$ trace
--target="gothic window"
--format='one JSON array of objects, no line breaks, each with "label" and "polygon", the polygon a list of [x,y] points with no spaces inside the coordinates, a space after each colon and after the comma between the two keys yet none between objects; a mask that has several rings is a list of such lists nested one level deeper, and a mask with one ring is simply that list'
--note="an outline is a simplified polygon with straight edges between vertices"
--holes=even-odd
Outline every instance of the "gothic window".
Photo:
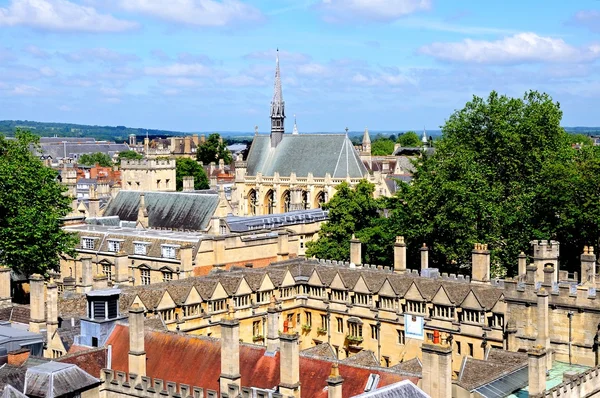
[{"label": "gothic window", "polygon": [[269,190],[265,196],[265,200],[266,214],[271,214],[275,213],[275,198],[273,190]]},{"label": "gothic window", "polygon": [[257,194],[255,190],[251,190],[248,194],[248,201],[249,213],[253,215],[257,215]]},{"label": "gothic window", "polygon": [[290,210],[290,194],[289,190],[287,190],[283,193],[282,198],[282,207],[283,205],[282,211],[285,212],[289,212]]},{"label": "gothic window", "polygon": [[310,209],[309,191],[302,191],[302,208],[305,209]]},{"label": "gothic window", "polygon": [[320,208],[326,203],[327,199],[327,193],[323,191],[322,191],[318,193],[316,199],[316,208]]}]

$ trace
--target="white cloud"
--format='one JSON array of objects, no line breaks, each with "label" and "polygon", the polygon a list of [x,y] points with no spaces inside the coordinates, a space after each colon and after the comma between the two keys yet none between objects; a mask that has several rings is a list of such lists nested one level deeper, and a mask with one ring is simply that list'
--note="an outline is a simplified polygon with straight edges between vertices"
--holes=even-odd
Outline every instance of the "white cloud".
[{"label": "white cloud", "polygon": [[50,54],[46,51],[34,45],[30,45],[25,48],[26,52],[33,56],[37,58],[44,59],[50,58]]},{"label": "white cloud", "polygon": [[213,75],[213,70],[205,65],[196,63],[192,64],[186,64],[177,63],[169,65],[156,67],[146,67],[144,70],[147,75],[156,76],[183,77],[207,77]]},{"label": "white cloud", "polygon": [[33,86],[27,85],[17,85],[9,92],[14,95],[25,96],[33,96],[38,94],[42,91],[38,88]]},{"label": "white cloud", "polygon": [[66,0],[12,0],[8,8],[0,8],[0,26],[13,26],[22,25],[44,30],[68,32],[66,31],[92,32],[119,32],[137,28],[138,24],[134,22],[118,19],[108,14],[100,14],[94,8],[77,4]]},{"label": "white cloud", "polygon": [[202,85],[199,81],[191,78],[183,77],[178,77],[176,78],[171,78],[160,80],[160,83],[167,86],[186,87],[194,87]]},{"label": "white cloud", "polygon": [[600,11],[596,10],[583,10],[576,13],[569,22],[569,24],[578,26],[582,26],[587,28],[594,32],[600,33]]},{"label": "white cloud", "polygon": [[309,63],[298,66],[297,71],[299,75],[322,77],[331,75],[331,69],[324,65],[317,63]]},{"label": "white cloud", "polygon": [[220,79],[220,83],[226,86],[238,87],[259,86],[265,86],[267,83],[263,80],[252,76],[244,75],[238,75],[234,76],[230,76]]},{"label": "white cloud", "polygon": [[47,66],[44,66],[39,69],[40,74],[45,77],[53,77],[57,75],[57,72],[53,69]]},{"label": "white cloud", "polygon": [[[292,63],[302,63],[307,62],[312,58],[308,55],[303,53],[284,51],[286,50],[280,50],[278,51],[281,62]],[[246,59],[250,59],[265,60],[274,62],[276,58],[277,54],[277,49],[262,51],[256,51],[245,55],[244,58]]]},{"label": "white cloud", "polygon": [[260,11],[254,7],[237,0],[171,0],[167,3],[163,0],[120,0],[120,6],[125,10],[132,12],[137,12],[172,22],[181,23],[189,25],[204,26],[225,26],[241,22],[261,21],[264,17]]},{"label": "white cloud", "polygon": [[470,63],[491,64],[546,63],[559,63],[591,61],[600,57],[600,45],[592,45],[580,48],[569,45],[563,39],[540,36],[534,33],[525,32],[493,41],[466,39],[460,42],[437,42],[420,48],[419,53],[445,61]]},{"label": "white cloud", "polygon": [[117,64],[140,60],[136,55],[120,53],[106,48],[91,48],[89,49],[78,50],[68,53],[59,53],[59,55],[69,62],[89,62],[96,63],[100,60],[105,62]]},{"label": "white cloud", "polygon": [[393,87],[412,85],[416,84],[415,80],[404,75],[399,73],[382,73],[370,75],[358,72],[353,75],[351,80],[355,83],[362,86],[384,86],[388,87],[395,86]]},{"label": "white cloud", "polygon": [[431,7],[431,0],[323,0],[319,7],[325,12],[325,20],[329,22],[339,22],[343,20],[354,20],[358,19],[385,22],[393,21],[401,17],[421,11],[429,10]]}]

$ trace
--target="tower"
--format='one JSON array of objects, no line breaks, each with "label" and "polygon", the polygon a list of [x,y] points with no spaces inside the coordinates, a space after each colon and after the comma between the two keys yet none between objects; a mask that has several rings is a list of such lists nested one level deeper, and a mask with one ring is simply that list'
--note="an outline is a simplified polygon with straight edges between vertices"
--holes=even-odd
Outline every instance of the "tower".
[{"label": "tower", "polygon": [[274,92],[271,104],[271,111],[270,115],[271,121],[271,133],[270,137],[271,143],[271,147],[276,147],[282,139],[284,133],[285,105],[282,95],[282,91],[279,62],[279,54],[277,50]]}]

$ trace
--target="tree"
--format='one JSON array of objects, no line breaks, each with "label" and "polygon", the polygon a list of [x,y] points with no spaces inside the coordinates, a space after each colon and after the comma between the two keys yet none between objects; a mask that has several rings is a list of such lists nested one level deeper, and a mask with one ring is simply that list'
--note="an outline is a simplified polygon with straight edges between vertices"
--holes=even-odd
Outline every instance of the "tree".
[{"label": "tree", "polygon": [[391,155],[394,150],[394,141],[392,141],[387,138],[378,137],[372,141],[371,148],[371,154],[375,156],[384,156]]},{"label": "tree", "polygon": [[139,160],[143,158],[143,156],[135,151],[133,150],[129,150],[127,151],[119,152],[118,156],[118,160],[119,164],[122,160]]},{"label": "tree", "polygon": [[421,140],[420,140],[418,135],[413,131],[408,131],[398,136],[397,141],[402,147],[419,147],[422,145]]},{"label": "tree", "polygon": [[349,260],[350,240],[353,233],[357,238],[362,239],[366,249],[363,253],[364,262],[376,262],[373,255],[378,251],[369,251],[371,241],[376,239],[382,233],[377,222],[378,216],[379,202],[372,197],[376,186],[363,179],[356,187],[352,188],[345,181],[337,187],[337,193],[322,207],[329,212],[329,221],[323,224],[320,231],[318,240],[307,244],[306,256],[337,260]]},{"label": "tree", "polygon": [[110,156],[104,153],[99,152],[91,154],[83,154],[79,157],[78,162],[83,165],[87,165],[92,166],[98,164],[103,167],[109,167],[113,166],[113,162]]},{"label": "tree", "polygon": [[209,189],[209,184],[207,176],[202,166],[198,162],[188,158],[176,158],[176,189],[180,192],[183,188],[183,177],[188,176],[194,176],[194,189],[198,190],[203,189]]},{"label": "tree", "polygon": [[570,144],[576,144],[593,145],[594,143],[592,139],[587,135],[579,133],[572,133],[568,135]]},{"label": "tree", "polygon": [[208,164],[212,162],[217,162],[221,159],[223,159],[224,163],[227,164],[231,163],[232,159],[231,154],[227,148],[227,146],[218,133],[210,134],[206,142],[198,146],[197,151],[197,160],[204,164]]},{"label": "tree", "polygon": [[39,139],[28,132],[17,130],[13,141],[0,136],[0,263],[10,267],[16,272],[28,276],[34,273],[44,274],[49,270],[58,270],[59,256],[63,253],[75,256],[74,247],[77,243],[77,238],[61,229],[60,219],[68,214],[71,209],[71,199],[64,195],[66,188],[57,181],[57,172],[43,165],[41,161],[30,152],[30,146],[37,146]]}]

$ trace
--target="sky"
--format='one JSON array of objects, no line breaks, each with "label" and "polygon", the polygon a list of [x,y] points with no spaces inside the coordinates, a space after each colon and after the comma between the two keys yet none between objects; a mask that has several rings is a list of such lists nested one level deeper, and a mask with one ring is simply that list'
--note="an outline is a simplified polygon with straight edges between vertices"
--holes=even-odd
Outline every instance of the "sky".
[{"label": "sky", "polygon": [[564,126],[600,126],[600,0],[463,1],[437,0],[0,0],[0,118],[191,131],[248,131],[269,129],[269,108],[273,90],[276,49],[279,53],[286,113],[286,131],[292,131],[295,114],[300,132],[358,130],[389,131],[438,129],[455,110],[460,109],[475,95],[485,97],[494,89],[502,94],[521,97],[528,90],[545,91],[562,106]]}]

